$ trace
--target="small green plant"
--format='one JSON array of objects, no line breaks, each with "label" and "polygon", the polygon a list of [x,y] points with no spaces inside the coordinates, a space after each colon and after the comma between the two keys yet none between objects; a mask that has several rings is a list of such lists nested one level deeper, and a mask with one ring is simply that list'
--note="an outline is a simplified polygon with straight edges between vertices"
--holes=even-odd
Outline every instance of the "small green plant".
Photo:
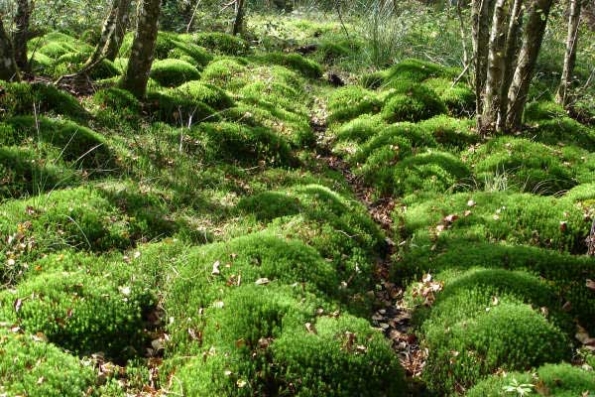
[{"label": "small green plant", "polygon": [[510,393],[515,394],[520,397],[526,396],[527,395],[532,394],[535,385],[527,383],[519,383],[516,378],[513,378],[510,384],[503,386],[502,389],[505,393]]}]

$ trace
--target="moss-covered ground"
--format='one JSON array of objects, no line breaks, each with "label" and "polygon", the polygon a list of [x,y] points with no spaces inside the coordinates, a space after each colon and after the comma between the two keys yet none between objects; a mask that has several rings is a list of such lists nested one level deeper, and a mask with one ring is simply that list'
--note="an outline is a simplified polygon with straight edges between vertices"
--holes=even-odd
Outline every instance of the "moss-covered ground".
[{"label": "moss-covered ground", "polygon": [[[351,63],[350,55],[362,42],[341,40],[342,25],[287,17],[272,28],[256,18],[251,41],[219,33],[181,34],[160,32],[146,100],[140,101],[117,87],[133,40],[127,35],[118,58],[98,69],[94,94],[74,97],[46,81],[77,70],[93,49],[88,43],[56,31],[32,39],[34,73],[45,78],[33,83],[0,83],[0,395],[18,396],[286,396],[514,395],[521,389],[540,395],[571,396],[594,395],[595,261],[587,253],[587,241],[595,215],[595,128],[576,121],[551,101],[532,101],[526,113],[527,129],[518,135],[481,138],[474,132],[474,92],[465,82],[452,83],[461,70],[406,56],[390,65],[347,77],[345,87],[334,87],[324,76]],[[304,56],[293,50],[314,40],[316,50]]]}]

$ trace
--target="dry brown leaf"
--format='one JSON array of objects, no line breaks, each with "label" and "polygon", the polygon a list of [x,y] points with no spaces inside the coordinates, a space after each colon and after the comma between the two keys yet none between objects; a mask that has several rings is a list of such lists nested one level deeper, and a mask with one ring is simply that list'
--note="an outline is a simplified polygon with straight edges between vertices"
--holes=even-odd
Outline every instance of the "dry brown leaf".
[{"label": "dry brown leaf", "polygon": [[586,287],[594,291],[595,291],[595,281],[590,279],[587,279],[586,282]]}]

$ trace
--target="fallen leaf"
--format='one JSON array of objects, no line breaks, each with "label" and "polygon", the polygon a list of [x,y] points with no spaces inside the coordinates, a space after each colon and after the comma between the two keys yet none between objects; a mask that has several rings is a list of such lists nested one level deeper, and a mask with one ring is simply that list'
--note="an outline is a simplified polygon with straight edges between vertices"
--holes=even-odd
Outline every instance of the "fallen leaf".
[{"label": "fallen leaf", "polygon": [[559,228],[561,232],[566,232],[568,228],[567,222],[565,221],[560,221],[559,226]]},{"label": "fallen leaf", "polygon": [[268,278],[260,278],[255,281],[256,286],[257,285],[265,285],[271,282],[270,281]]},{"label": "fallen leaf", "polygon": [[467,202],[467,206],[472,207],[474,207],[476,204],[477,203],[473,200],[471,199]]},{"label": "fallen leaf", "polygon": [[458,219],[459,219],[459,216],[456,214],[451,214],[443,218],[442,222],[446,225],[450,225],[451,224]]},{"label": "fallen leaf", "polygon": [[22,299],[18,298],[20,299],[16,299],[13,306],[15,311],[16,312],[18,313],[22,305]]},{"label": "fallen leaf", "polygon": [[309,322],[305,323],[305,325],[308,332],[313,334],[317,334],[317,332],[313,324]]},{"label": "fallen leaf", "polygon": [[220,261],[218,260],[213,264],[212,269],[212,275],[220,275],[220,271],[219,269],[220,265]]},{"label": "fallen leaf", "polygon": [[586,282],[586,287],[594,291],[595,291],[595,281],[590,279],[587,279]]}]

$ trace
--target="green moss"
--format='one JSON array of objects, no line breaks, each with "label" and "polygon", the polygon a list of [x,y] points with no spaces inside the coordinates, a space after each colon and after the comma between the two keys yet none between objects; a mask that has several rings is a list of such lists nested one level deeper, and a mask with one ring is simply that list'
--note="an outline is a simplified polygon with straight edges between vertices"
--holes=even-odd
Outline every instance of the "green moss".
[{"label": "green moss", "polygon": [[445,329],[443,324],[437,323],[428,328],[425,341],[430,352],[424,372],[424,376],[432,390],[443,395],[469,388],[485,377],[498,371],[508,371],[521,370],[550,362],[556,362],[570,358],[571,354],[567,337],[555,326],[550,323],[540,314],[531,309],[528,305],[501,302],[479,315],[458,322]]},{"label": "green moss", "polygon": [[8,198],[18,198],[72,185],[78,183],[80,178],[73,169],[61,161],[59,151],[48,148],[41,152],[31,149],[12,146],[2,146],[0,150],[0,200]]},{"label": "green moss", "polygon": [[533,123],[533,127],[525,131],[521,136],[531,139],[550,145],[557,145],[560,143],[568,145],[574,145],[590,151],[595,151],[595,129],[587,127],[569,117],[559,117],[549,120],[543,120]]},{"label": "green moss", "polygon": [[473,90],[464,84],[457,83],[453,86],[452,82],[448,79],[444,78],[432,78],[425,81],[423,84],[435,91],[446,106],[450,115],[457,117],[466,116],[468,117],[474,114],[475,110],[475,94]]},{"label": "green moss", "polygon": [[366,321],[347,315],[342,315],[337,318],[321,317],[311,326],[314,331],[310,332],[303,325],[292,332],[284,332],[282,336],[274,341],[271,347],[274,363],[279,366],[279,374],[284,383],[281,390],[290,390],[297,395],[304,396],[330,395],[337,396],[376,396],[380,395],[393,396],[406,395],[403,373],[397,358],[380,333],[371,329]]},{"label": "green moss", "polygon": [[22,395],[33,397],[77,397],[83,395],[95,382],[95,374],[91,367],[82,363],[78,358],[66,353],[52,344],[45,341],[43,336],[29,333],[13,332],[3,327],[0,331],[0,343],[3,353],[0,357],[0,393],[13,396]]},{"label": "green moss", "polygon": [[200,70],[205,67],[208,63],[212,61],[213,57],[208,50],[203,47],[190,43],[182,43],[176,42],[176,44],[180,44],[177,47],[170,50],[165,58],[176,59],[180,59],[189,61],[192,60],[192,64]]},{"label": "green moss", "polygon": [[329,99],[328,105],[328,109],[330,113],[329,118],[329,122],[345,122],[364,114],[371,114],[378,113],[381,106],[381,102],[373,92],[358,86],[348,86],[335,90]]},{"label": "green moss", "polygon": [[492,397],[509,395],[511,393],[505,393],[505,388],[517,384],[527,384],[534,394],[548,396],[571,397],[582,395],[586,393],[591,394],[595,389],[595,382],[592,371],[587,370],[565,363],[559,364],[547,364],[532,372],[519,373],[517,372],[491,376],[468,391],[467,396],[472,397],[477,397],[488,396]]},{"label": "green moss", "polygon": [[207,32],[203,33],[198,33],[193,35],[191,39],[194,43],[209,49],[225,55],[243,56],[249,54],[251,50],[249,45],[246,41],[239,37],[219,32]]},{"label": "green moss", "polygon": [[396,194],[408,195],[409,194],[440,194],[449,191],[457,191],[464,190],[470,179],[471,173],[468,167],[455,156],[447,152],[430,151],[426,153],[422,153],[406,158],[395,167],[393,176],[394,180],[393,191]]},{"label": "green moss", "polygon": [[176,87],[188,81],[200,79],[200,74],[196,68],[188,62],[176,59],[155,60],[152,65],[150,76],[161,85],[165,87]]},{"label": "green moss", "polygon": [[76,49],[71,45],[65,42],[48,42],[40,46],[37,50],[40,53],[49,57],[53,59],[57,59],[62,56],[76,51]]},{"label": "green moss", "polygon": [[53,146],[62,151],[62,158],[79,166],[91,169],[97,169],[104,173],[108,170],[115,169],[115,159],[105,140],[102,136],[88,128],[68,120],[61,120],[42,117],[36,118],[32,116],[16,116],[7,121],[13,128],[13,134],[2,137],[2,143],[6,145],[17,145],[27,142],[38,140]]},{"label": "green moss", "polygon": [[322,76],[322,67],[316,62],[310,59],[304,57],[299,54],[291,53],[289,54],[277,52],[273,52],[257,57],[256,60],[265,64],[274,64],[286,67],[298,73],[307,78],[317,79]]},{"label": "green moss", "polygon": [[103,89],[96,92],[93,97],[93,102],[103,108],[111,108],[114,110],[118,110],[135,114],[140,113],[141,105],[137,98],[128,91],[115,87]]},{"label": "green moss", "polygon": [[428,119],[439,114],[446,113],[446,108],[444,104],[434,91],[422,85],[414,84],[409,84],[401,88],[397,89],[396,93],[389,95],[382,108],[382,115],[385,120],[390,123],[401,121],[418,121]]},{"label": "green moss", "polygon": [[177,87],[177,91],[182,95],[190,97],[193,100],[202,102],[217,110],[223,110],[234,106],[234,102],[226,92],[216,86],[196,81],[192,81]]},{"label": "green moss", "polygon": [[201,123],[189,131],[189,136],[201,143],[204,153],[205,160],[209,162],[236,162],[249,165],[258,165],[260,161],[273,166],[287,166],[295,163],[288,142],[267,128],[243,126],[235,123],[221,122],[219,123]]},{"label": "green moss", "polygon": [[361,143],[366,141],[377,134],[387,126],[380,116],[374,115],[364,114],[338,127],[335,135],[338,141],[342,141],[347,140]]},{"label": "green moss", "polygon": [[546,101],[541,102],[533,102],[527,105],[524,112],[524,118],[525,122],[535,122],[547,120],[554,120],[562,118],[567,117],[567,113],[562,106],[554,102]]},{"label": "green moss", "polygon": [[30,115],[35,112],[40,113],[49,112],[53,112],[78,120],[85,120],[88,116],[86,110],[79,104],[78,100],[71,95],[64,92],[51,85],[42,83],[8,83],[0,82],[0,87],[4,90],[4,94],[0,97],[0,116],[7,118],[17,115]]},{"label": "green moss", "polygon": [[219,87],[233,91],[245,85],[249,80],[250,74],[247,67],[236,60],[229,58],[219,58],[221,59],[216,59],[205,67],[203,71],[201,80]]},{"label": "green moss", "polygon": [[480,140],[480,136],[472,129],[476,126],[474,120],[459,119],[450,117],[446,115],[439,115],[417,123],[418,127],[425,130],[434,137],[436,141],[446,149],[450,149],[456,151],[470,148],[468,147],[477,144]]},{"label": "green moss", "polygon": [[429,62],[417,59],[406,59],[389,69],[386,73],[386,83],[389,87],[394,83],[398,83],[404,81],[418,83],[420,83],[427,79],[434,77],[443,77],[447,74],[447,70],[442,66]]},{"label": "green moss", "polygon": [[382,87],[385,83],[387,76],[387,71],[381,70],[362,75],[360,79],[360,85],[368,89],[376,90]]},{"label": "green moss", "polygon": [[159,91],[149,91],[147,94],[146,105],[146,109],[153,117],[155,121],[160,121],[179,126],[186,127],[191,119],[192,124],[199,123],[206,121],[218,121],[219,117],[216,110],[204,103],[182,95],[175,89],[170,89]]},{"label": "green moss", "polygon": [[[142,314],[153,302],[153,296],[146,291],[134,289],[134,285],[113,285],[108,279],[95,277],[79,272],[68,273],[60,272],[55,273],[49,272],[38,275],[20,283],[14,291],[7,291],[0,295],[2,305],[3,317],[11,320],[27,332],[34,334],[40,332],[52,342],[78,354],[89,354],[101,351],[110,357],[122,360],[142,350],[147,337],[143,332],[144,326]],[[13,306],[15,301],[22,302],[17,311]]]},{"label": "green moss", "polygon": [[344,58],[346,58],[351,54],[352,50],[352,43],[347,40],[337,40],[323,39],[316,50],[316,57],[321,60],[321,62],[327,65],[332,65],[339,62]]},{"label": "green moss", "polygon": [[484,189],[489,190],[501,189],[511,191],[531,192],[546,195],[559,193],[573,187],[576,183],[573,179],[573,171],[563,153],[560,149],[551,147],[524,139],[507,137],[493,139],[479,146],[468,158],[470,163],[474,166],[477,179],[479,183],[483,183]]}]

